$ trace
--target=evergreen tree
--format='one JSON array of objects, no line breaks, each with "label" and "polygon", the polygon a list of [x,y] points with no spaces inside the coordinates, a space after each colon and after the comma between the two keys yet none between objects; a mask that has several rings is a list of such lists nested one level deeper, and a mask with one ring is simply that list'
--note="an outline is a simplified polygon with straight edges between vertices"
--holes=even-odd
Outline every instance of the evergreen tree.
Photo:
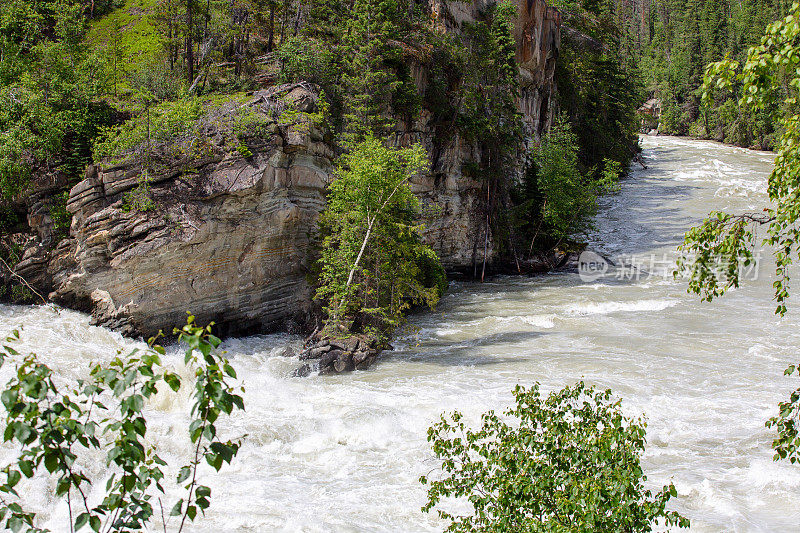
[{"label": "evergreen tree", "polygon": [[356,0],[344,30],[342,54],[345,61],[343,80],[345,96],[344,107],[345,138],[347,142],[362,140],[371,134],[381,137],[385,136],[394,124],[391,115],[393,98],[402,84],[394,68],[401,60],[402,24],[405,14],[398,0]]},{"label": "evergreen tree", "polygon": [[646,23],[630,25],[631,29],[643,37],[644,46],[632,52],[632,58],[639,63],[649,94],[661,98],[665,114],[660,122],[663,133],[687,134],[741,144],[770,148],[774,134],[774,125],[767,113],[743,110],[736,102],[740,95],[738,86],[729,94],[701,106],[698,89],[702,83],[703,70],[707,63],[729,57],[743,61],[748,47],[758,42],[761,28],[784,12],[788,6],[787,0],[756,0],[745,2],[734,0],[656,0],[642,8],[648,11],[644,19]]}]

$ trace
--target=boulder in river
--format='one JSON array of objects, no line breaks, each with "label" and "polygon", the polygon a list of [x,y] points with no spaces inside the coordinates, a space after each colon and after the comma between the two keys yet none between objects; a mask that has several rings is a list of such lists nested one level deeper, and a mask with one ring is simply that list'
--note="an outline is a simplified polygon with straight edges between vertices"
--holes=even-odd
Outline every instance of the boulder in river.
[{"label": "boulder in river", "polygon": [[[305,350],[300,354],[300,360],[318,360],[319,370],[321,375],[337,374],[357,370],[365,370],[376,360],[382,350],[375,341],[359,335],[354,335],[343,338],[332,338],[322,337],[318,332],[308,339]],[[302,367],[296,371],[295,375],[299,375]]]},{"label": "boulder in river", "polygon": [[296,350],[291,346],[287,345],[281,350],[279,356],[287,358],[291,358],[297,356]]},{"label": "boulder in river", "polygon": [[310,375],[312,371],[312,367],[308,364],[304,364],[292,372],[292,377],[306,377]]}]

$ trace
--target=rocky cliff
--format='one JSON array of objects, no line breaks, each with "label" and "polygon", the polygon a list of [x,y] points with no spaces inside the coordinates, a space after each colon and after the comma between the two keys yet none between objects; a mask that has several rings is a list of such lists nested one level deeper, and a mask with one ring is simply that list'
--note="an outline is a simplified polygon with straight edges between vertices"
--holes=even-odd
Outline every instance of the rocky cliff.
[{"label": "rocky cliff", "polygon": [[[47,209],[29,209],[28,219],[32,232],[15,272],[59,304],[93,313],[94,321],[132,335],[148,335],[182,322],[188,309],[202,322],[213,320],[228,334],[276,329],[306,322],[312,306],[309,278],[317,216],[324,206],[334,155],[329,132],[306,117],[316,111],[317,95],[313,86],[297,84],[264,89],[215,108],[202,127],[203,150],[189,164],[184,156],[164,153],[158,171],[144,176],[142,163],[135,158],[115,163],[104,162],[87,168],[85,179],[71,189],[67,207],[73,215],[69,236],[54,247],[49,245],[52,224]],[[416,123],[397,127],[398,143],[422,142],[431,154],[432,170],[414,181],[413,188],[424,204],[425,236],[449,270],[468,269],[476,259],[476,235],[483,231],[482,201],[485,194],[478,183],[462,175],[462,164],[474,156],[474,149],[455,135],[443,144],[437,144],[430,112],[424,111]],[[517,52],[522,88],[518,102],[532,139],[536,137],[552,117],[555,61],[558,54],[560,14],[540,0],[521,0],[516,30]],[[486,4],[434,0],[430,11],[447,31],[457,31],[462,23],[477,18]],[[225,128],[226,118],[245,112],[258,117],[263,126],[258,135],[248,137],[245,150],[231,146]],[[130,209],[131,196],[144,186],[154,201],[154,209]],[[288,105],[300,114],[291,121],[282,120],[275,109]]]}]

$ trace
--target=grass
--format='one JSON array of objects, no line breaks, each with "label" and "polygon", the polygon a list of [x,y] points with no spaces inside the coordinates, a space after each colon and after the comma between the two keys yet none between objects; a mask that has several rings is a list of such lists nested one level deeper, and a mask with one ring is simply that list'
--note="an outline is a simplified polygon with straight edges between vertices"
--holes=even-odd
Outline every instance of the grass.
[{"label": "grass", "polygon": [[[123,58],[118,62],[123,72],[132,72],[144,65],[150,64],[160,59],[160,55],[163,51],[162,39],[153,23],[151,16],[157,4],[157,0],[125,0],[124,5],[116,9],[107,15],[92,23],[87,39],[90,48],[101,54],[107,54],[113,43],[114,35],[118,34],[119,46]],[[124,76],[120,75],[120,87],[124,92],[125,86]]]}]

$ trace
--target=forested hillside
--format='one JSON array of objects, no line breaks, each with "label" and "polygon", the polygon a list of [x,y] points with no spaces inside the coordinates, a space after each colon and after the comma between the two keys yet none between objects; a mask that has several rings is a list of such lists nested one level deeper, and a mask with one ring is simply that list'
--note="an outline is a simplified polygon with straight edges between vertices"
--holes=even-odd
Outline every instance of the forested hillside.
[{"label": "forested hillside", "polygon": [[[737,104],[741,94],[741,85],[736,85],[729,91],[719,91],[709,102],[702,102],[700,92],[706,65],[727,57],[745,63],[748,48],[759,43],[767,24],[787,14],[791,1],[781,0],[620,0],[618,12],[623,30],[622,54],[634,59],[638,66],[644,88],[648,96],[659,98],[662,102],[661,133],[707,138],[747,147],[770,149],[775,146],[777,125],[770,119],[771,109],[754,112]],[[785,92],[785,88],[775,88]]]}]

